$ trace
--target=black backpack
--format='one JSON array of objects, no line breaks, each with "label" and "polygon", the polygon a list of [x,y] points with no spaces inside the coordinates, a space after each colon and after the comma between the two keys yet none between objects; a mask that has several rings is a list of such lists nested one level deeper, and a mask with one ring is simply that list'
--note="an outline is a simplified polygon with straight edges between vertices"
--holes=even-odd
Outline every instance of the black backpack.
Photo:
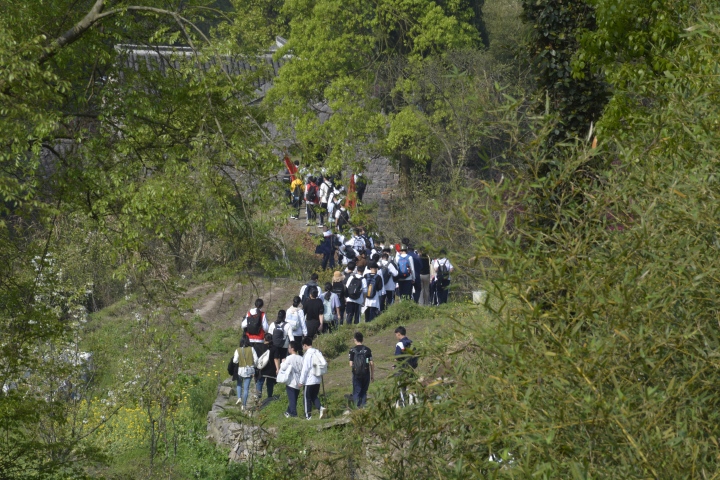
[{"label": "black backpack", "polygon": [[396,266],[394,261],[390,261],[387,265],[383,266],[381,270],[384,283],[387,284],[392,276],[391,272],[390,272],[388,267],[392,264],[394,267],[395,265],[395,270],[398,271],[397,266]]},{"label": "black backpack", "polygon": [[310,290],[312,287],[316,287],[317,289],[317,285],[306,284],[301,300],[301,301],[304,306],[310,297]]},{"label": "black backpack", "polygon": [[332,287],[332,292],[338,295],[341,305],[344,305],[345,301],[345,289],[344,282],[333,282]]},{"label": "black backpack", "polygon": [[353,276],[348,287],[348,297],[353,300],[359,299],[362,293],[362,279],[355,276]]},{"label": "black backpack", "polygon": [[361,238],[363,239],[365,245],[365,249],[369,251],[370,250],[372,249],[372,245],[370,240],[368,236],[363,234]]},{"label": "black backpack", "polygon": [[447,264],[447,260],[442,263],[438,262],[437,279],[442,287],[448,286],[450,282],[449,277],[450,273]]},{"label": "black backpack", "polygon": [[359,376],[364,376],[368,374],[370,370],[369,361],[367,355],[368,349],[364,347],[356,351],[353,358],[352,371],[354,375]]},{"label": "black backpack", "polygon": [[339,227],[343,227],[349,223],[349,214],[347,210],[342,211],[341,209],[338,219],[338,225]]},{"label": "black backpack", "polygon": [[251,314],[248,311],[247,320],[247,325],[246,329],[248,334],[257,335],[261,333],[262,327],[262,317],[263,313],[258,310],[256,314]]},{"label": "black backpack", "polygon": [[272,336],[272,343],[274,347],[279,348],[284,348],[287,336],[284,330],[285,322],[280,323],[276,323]]},{"label": "black backpack", "polygon": [[315,202],[317,199],[317,186],[315,185],[310,185],[308,188],[308,201],[311,202]]}]

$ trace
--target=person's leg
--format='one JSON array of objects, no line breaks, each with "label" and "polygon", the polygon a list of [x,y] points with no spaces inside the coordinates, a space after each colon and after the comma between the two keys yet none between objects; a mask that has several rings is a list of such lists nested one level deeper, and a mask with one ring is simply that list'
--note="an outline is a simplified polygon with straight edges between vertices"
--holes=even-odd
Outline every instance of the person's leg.
[{"label": "person's leg", "polygon": [[385,307],[386,309],[393,304],[394,304],[395,298],[395,291],[393,290],[388,290],[386,293],[385,303]]},{"label": "person's leg", "polygon": [[438,286],[438,304],[442,304],[447,303],[448,299],[448,290],[446,287]]},{"label": "person's leg", "polygon": [[437,282],[433,280],[430,284],[429,289],[429,304],[432,305],[436,305],[437,303]]},{"label": "person's leg", "polygon": [[310,392],[309,399],[319,412],[322,406],[319,398],[319,394],[321,385],[317,384],[315,385],[310,385]]},{"label": "person's leg", "polygon": [[265,379],[266,378],[261,375],[259,375],[256,381],[256,388],[257,396],[260,397],[262,396],[263,384],[264,386]]},{"label": "person's leg", "polygon": [[418,278],[413,286],[413,299],[415,303],[419,303],[419,301],[422,289],[422,285],[420,279]]},{"label": "person's leg", "polygon": [[400,292],[399,292],[402,299],[409,300],[411,299],[412,291],[412,282],[410,281],[402,281],[404,282],[399,282],[399,288]]},{"label": "person's leg", "polygon": [[368,323],[372,321],[377,317],[378,313],[378,309],[374,307],[367,307],[365,313],[365,322]]},{"label": "person's leg", "polygon": [[252,378],[253,377],[245,377],[243,378],[242,379],[242,387],[243,391],[242,396],[242,402],[243,406],[246,406],[251,384]]},{"label": "person's leg", "polygon": [[362,309],[361,305],[356,303],[355,305],[354,320],[354,324],[359,324],[360,322],[360,318]]},{"label": "person's leg", "polygon": [[420,275],[421,281],[422,289],[421,293],[420,304],[425,305],[429,305],[429,291],[430,275]]},{"label": "person's leg", "polygon": [[380,300],[380,311],[383,312],[386,310],[386,302],[387,294],[383,295],[381,295]]},{"label": "person's leg", "polygon": [[360,402],[360,395],[362,387],[361,382],[361,378],[357,377],[356,375],[352,375],[353,393],[352,392],[353,404],[355,406],[359,406]]},{"label": "person's leg", "polygon": [[268,398],[272,398],[274,391],[274,387],[276,383],[276,379],[271,377],[267,377],[266,380],[267,390],[268,394]]},{"label": "person's leg", "polygon": [[242,398],[242,385],[243,379],[242,377],[238,377],[236,383],[236,388],[237,398],[240,399]]},{"label": "person's leg", "polygon": [[360,379],[360,389],[358,397],[357,406],[362,409],[365,405],[367,400],[367,392],[369,387],[370,381],[370,376],[366,375]]},{"label": "person's leg", "polygon": [[[327,267],[327,265],[330,260],[330,254],[328,253],[324,253],[323,255],[323,259],[321,265],[321,269],[324,271]],[[332,264],[331,267],[332,269]]]},{"label": "person's leg", "polygon": [[299,392],[299,390],[286,385],[286,391],[288,398],[288,406],[287,413],[292,417],[297,417],[297,403]]},{"label": "person's leg", "polygon": [[310,418],[310,416],[312,408],[311,404],[309,401],[310,387],[311,386],[307,385],[304,388],[303,400],[304,402],[304,408],[305,418]]},{"label": "person's leg", "polygon": [[339,325],[343,325],[344,317],[345,319],[346,309],[346,305],[341,303],[340,310]]},{"label": "person's leg", "polygon": [[348,301],[346,304],[346,316],[347,316],[346,320],[348,325],[352,325],[355,312],[355,308],[357,307],[357,304],[353,302]]}]

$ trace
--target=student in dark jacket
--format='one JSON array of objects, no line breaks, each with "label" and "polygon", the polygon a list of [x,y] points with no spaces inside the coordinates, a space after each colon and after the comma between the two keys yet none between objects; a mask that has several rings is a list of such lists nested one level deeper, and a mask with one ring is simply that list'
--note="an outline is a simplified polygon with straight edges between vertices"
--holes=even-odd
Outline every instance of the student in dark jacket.
[{"label": "student in dark jacket", "polygon": [[314,338],[322,330],[324,319],[324,305],[321,299],[317,298],[319,292],[317,287],[308,287],[310,290],[310,298],[303,307],[307,329],[307,336],[310,338]]},{"label": "student in dark jacket", "polygon": [[256,368],[256,388],[257,392],[256,394],[258,398],[262,397],[263,384],[267,384],[267,392],[268,398],[273,397],[274,387],[276,383],[277,369],[275,359],[278,353],[277,349],[272,344],[272,334],[266,334],[265,336],[264,343],[259,347],[258,358],[260,358],[266,351],[270,351],[267,365],[258,371]]}]

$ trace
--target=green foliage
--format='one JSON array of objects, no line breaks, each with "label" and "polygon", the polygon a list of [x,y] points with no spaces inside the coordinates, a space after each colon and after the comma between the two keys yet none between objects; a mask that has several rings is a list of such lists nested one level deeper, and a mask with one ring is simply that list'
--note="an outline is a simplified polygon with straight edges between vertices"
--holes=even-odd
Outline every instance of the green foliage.
[{"label": "green foliage", "polygon": [[[435,381],[409,383],[422,400],[419,406],[396,410],[388,406],[395,392],[389,391],[377,411],[369,411],[358,423],[379,434],[378,457],[387,463],[387,477],[412,478],[430,470],[444,478],[700,478],[717,472],[718,445],[716,367],[714,358],[720,348],[716,306],[718,265],[716,232],[718,184],[716,180],[720,84],[716,75],[720,37],[716,16],[698,16],[677,46],[666,54],[667,74],[638,80],[623,96],[643,87],[655,104],[629,112],[622,129],[607,128],[603,144],[596,150],[567,145],[573,154],[541,175],[546,158],[528,159],[530,169],[503,183],[486,185],[487,204],[476,222],[475,252],[493,263],[485,265],[486,287],[499,302],[497,322],[490,325],[454,314],[455,329],[428,349],[426,362]],[[710,2],[698,2],[696,12],[703,12]],[[468,209],[479,200],[468,192]],[[553,196],[555,209],[543,202]]]},{"label": "green foliage", "polygon": [[596,29],[595,10],[593,4],[584,0],[571,0],[564,2],[552,0],[523,0],[524,17],[533,27],[532,39],[530,45],[533,62],[539,108],[544,108],[558,117],[558,123],[547,140],[549,147],[570,138],[587,135],[591,123],[598,120],[609,97],[608,90],[601,72],[582,60],[573,66],[573,59],[579,47],[578,38],[584,31]]}]

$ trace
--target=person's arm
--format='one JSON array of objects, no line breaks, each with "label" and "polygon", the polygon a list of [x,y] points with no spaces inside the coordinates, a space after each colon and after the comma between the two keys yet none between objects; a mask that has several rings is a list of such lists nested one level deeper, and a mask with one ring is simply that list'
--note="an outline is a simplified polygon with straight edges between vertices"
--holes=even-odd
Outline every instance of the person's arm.
[{"label": "person's arm", "polygon": [[262,316],[262,321],[263,331],[268,332],[268,326],[266,314],[263,311]]},{"label": "person's arm", "polygon": [[301,388],[305,384],[310,370],[312,359],[308,356],[304,356],[303,359],[302,367],[299,380],[298,379],[298,384]]},{"label": "person's arm", "polygon": [[246,315],[241,324],[241,329],[243,329],[243,330],[247,328],[247,315]]},{"label": "person's arm", "polygon": [[374,363],[371,359],[369,362],[370,368],[370,380],[373,381],[374,381]]},{"label": "person's arm", "polygon": [[285,329],[286,334],[289,339],[290,342],[294,341],[295,337],[294,336],[293,331],[291,327],[288,323],[285,323],[284,329]]},{"label": "person's arm", "polygon": [[322,314],[319,314],[320,327],[320,331],[322,331],[322,329],[324,322],[324,314],[320,313]]},{"label": "person's arm", "polygon": [[303,334],[305,336],[307,336],[307,328],[305,320],[305,315],[303,310],[299,311],[299,316]]},{"label": "person's arm", "polygon": [[233,359],[233,363],[238,364],[239,362],[239,354],[237,348],[234,353]]}]

